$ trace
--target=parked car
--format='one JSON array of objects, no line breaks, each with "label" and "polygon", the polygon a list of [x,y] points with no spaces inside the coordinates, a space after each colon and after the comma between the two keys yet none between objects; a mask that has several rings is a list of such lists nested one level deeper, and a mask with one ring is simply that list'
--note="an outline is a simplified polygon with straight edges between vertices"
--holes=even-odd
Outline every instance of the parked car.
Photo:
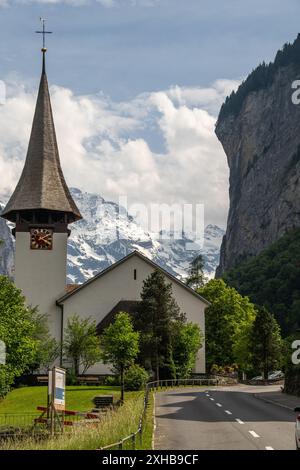
[{"label": "parked car", "polygon": [[251,382],[262,381],[263,379],[263,377],[261,376],[255,376],[257,377],[253,377],[250,381]]},{"label": "parked car", "polygon": [[[296,419],[295,433],[296,447],[297,450],[300,450],[300,415],[299,413]],[[300,413],[300,407],[296,407],[298,408],[295,408],[295,412]]]},{"label": "parked car", "polygon": [[[280,371],[273,371],[269,372],[268,376],[268,380],[272,381],[273,380],[279,380],[284,378],[284,374],[283,372],[279,370]],[[249,381],[252,382],[256,382],[263,381],[263,376],[261,375],[259,376],[254,377]]]},{"label": "parked car", "polygon": [[284,378],[284,374],[283,372],[279,370],[269,374],[268,377],[269,380],[279,380]]}]

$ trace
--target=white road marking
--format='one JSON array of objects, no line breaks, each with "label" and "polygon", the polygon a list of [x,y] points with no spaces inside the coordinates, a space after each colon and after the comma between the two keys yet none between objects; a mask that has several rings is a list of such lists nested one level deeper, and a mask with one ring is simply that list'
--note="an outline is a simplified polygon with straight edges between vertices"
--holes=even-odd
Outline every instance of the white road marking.
[{"label": "white road marking", "polygon": [[236,421],[240,424],[245,424],[243,421],[238,418],[236,418]]},{"label": "white road marking", "polygon": [[259,438],[260,436],[254,431],[250,430],[249,433],[255,438]]},{"label": "white road marking", "polygon": [[222,404],[218,403],[215,404],[219,407],[222,407]]},{"label": "white road marking", "polygon": [[270,446],[266,446],[265,449],[268,450],[273,450],[275,449]]},{"label": "white road marking", "polygon": [[214,398],[210,398],[211,401],[214,401]]},{"label": "white road marking", "polygon": [[232,414],[229,410],[225,410],[225,413],[229,415],[233,415]]}]

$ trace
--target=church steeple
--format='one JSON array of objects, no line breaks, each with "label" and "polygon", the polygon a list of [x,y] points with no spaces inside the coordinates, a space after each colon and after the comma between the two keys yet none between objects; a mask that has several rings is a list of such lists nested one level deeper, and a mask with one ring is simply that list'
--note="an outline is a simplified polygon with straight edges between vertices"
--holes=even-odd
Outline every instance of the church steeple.
[{"label": "church steeple", "polygon": [[36,106],[25,165],[19,181],[14,192],[2,213],[1,216],[13,222],[20,223],[24,222],[31,223],[54,223],[59,220],[67,224],[81,219],[81,215],[71,195],[64,178],[60,162],[49,92],[45,63],[46,49],[43,44],[42,52],[43,56],[42,70]]}]

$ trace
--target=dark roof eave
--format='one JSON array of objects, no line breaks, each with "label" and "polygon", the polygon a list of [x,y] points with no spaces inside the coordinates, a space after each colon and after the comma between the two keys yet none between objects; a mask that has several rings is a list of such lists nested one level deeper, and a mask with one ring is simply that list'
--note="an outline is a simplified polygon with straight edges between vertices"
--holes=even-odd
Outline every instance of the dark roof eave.
[{"label": "dark roof eave", "polygon": [[20,209],[4,210],[4,211],[0,213],[0,217],[4,218],[8,220],[12,220],[12,216],[18,213],[23,212],[27,212],[41,210],[57,212],[61,212],[72,216],[74,222],[82,219],[82,215],[80,213],[76,213],[70,210],[55,209],[47,207],[31,207],[33,208]]}]

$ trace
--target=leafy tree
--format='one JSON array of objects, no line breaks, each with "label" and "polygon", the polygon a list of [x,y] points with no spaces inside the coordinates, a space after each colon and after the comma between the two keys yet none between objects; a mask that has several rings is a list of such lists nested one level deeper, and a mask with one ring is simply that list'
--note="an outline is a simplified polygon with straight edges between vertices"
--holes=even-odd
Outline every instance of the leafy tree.
[{"label": "leafy tree", "polygon": [[85,373],[91,366],[100,361],[101,357],[99,339],[96,333],[96,323],[89,318],[85,319],[80,319],[78,315],[76,314],[68,319],[67,326],[65,330],[63,348],[65,358],[71,361],[73,365],[73,369],[76,376],[79,375],[80,366],[83,366],[83,373]]},{"label": "leafy tree", "polygon": [[204,286],[207,280],[205,276],[203,271],[204,269],[204,263],[203,256],[200,254],[192,261],[190,266],[189,275],[186,280],[186,285],[196,290],[196,289],[200,288]]},{"label": "leafy tree", "polygon": [[236,337],[236,340],[233,345],[233,355],[238,366],[238,369],[246,373],[252,373],[254,368],[253,361],[253,357],[251,347],[251,339],[254,317],[253,319],[246,324],[244,326],[240,332]]},{"label": "leafy tree", "polygon": [[120,312],[113,323],[106,328],[101,336],[101,342],[102,358],[105,364],[106,363],[112,364],[120,375],[121,381],[121,402],[124,402],[124,373],[126,369],[132,365],[139,351],[139,338],[140,336],[138,332],[134,331],[132,320],[129,314],[125,312]]},{"label": "leafy tree", "polygon": [[256,318],[254,322],[251,337],[251,349],[253,357],[253,362],[256,367],[263,372],[264,379],[267,380],[268,374],[271,370],[281,366],[283,357],[282,358],[283,346],[280,332],[280,328],[273,315],[264,307],[259,307]]},{"label": "leafy tree", "polygon": [[252,325],[255,318],[255,308],[247,297],[243,297],[233,288],[227,286],[223,280],[219,279],[210,280],[203,288],[198,289],[199,294],[205,297],[211,304],[206,311],[206,354],[208,370],[214,364],[220,366],[224,366],[236,363],[241,367],[245,367],[245,359],[241,354],[242,350],[246,351],[248,339],[247,334]]},{"label": "leafy tree", "polygon": [[20,290],[5,276],[0,276],[0,339],[4,342],[6,349],[6,363],[0,366],[0,395],[4,395],[13,383],[14,379],[27,371],[29,366],[34,359],[38,346],[37,342],[34,338],[35,330],[34,311],[26,307],[24,298]]},{"label": "leafy tree", "polygon": [[144,282],[141,296],[142,300],[134,319],[136,329],[141,333],[140,354],[139,359],[142,364],[148,364],[155,373],[156,380],[163,378],[175,378],[176,374],[174,362],[172,355],[172,345],[173,323],[177,321],[185,322],[185,315],[180,312],[180,309],[172,295],[172,285],[167,283],[164,276],[160,270],[154,270]]},{"label": "leafy tree", "polygon": [[29,366],[29,370],[34,371],[40,369],[42,369],[47,372],[60,354],[60,344],[50,335],[47,315],[39,313],[37,309],[33,309],[33,319],[35,327],[33,334],[33,338],[36,342],[36,351],[33,362]]},{"label": "leafy tree", "polygon": [[174,326],[173,347],[173,354],[176,371],[176,376],[179,378],[188,378],[192,372],[196,361],[198,351],[202,344],[203,336],[199,326],[190,322],[185,324],[181,322],[177,321]]}]

